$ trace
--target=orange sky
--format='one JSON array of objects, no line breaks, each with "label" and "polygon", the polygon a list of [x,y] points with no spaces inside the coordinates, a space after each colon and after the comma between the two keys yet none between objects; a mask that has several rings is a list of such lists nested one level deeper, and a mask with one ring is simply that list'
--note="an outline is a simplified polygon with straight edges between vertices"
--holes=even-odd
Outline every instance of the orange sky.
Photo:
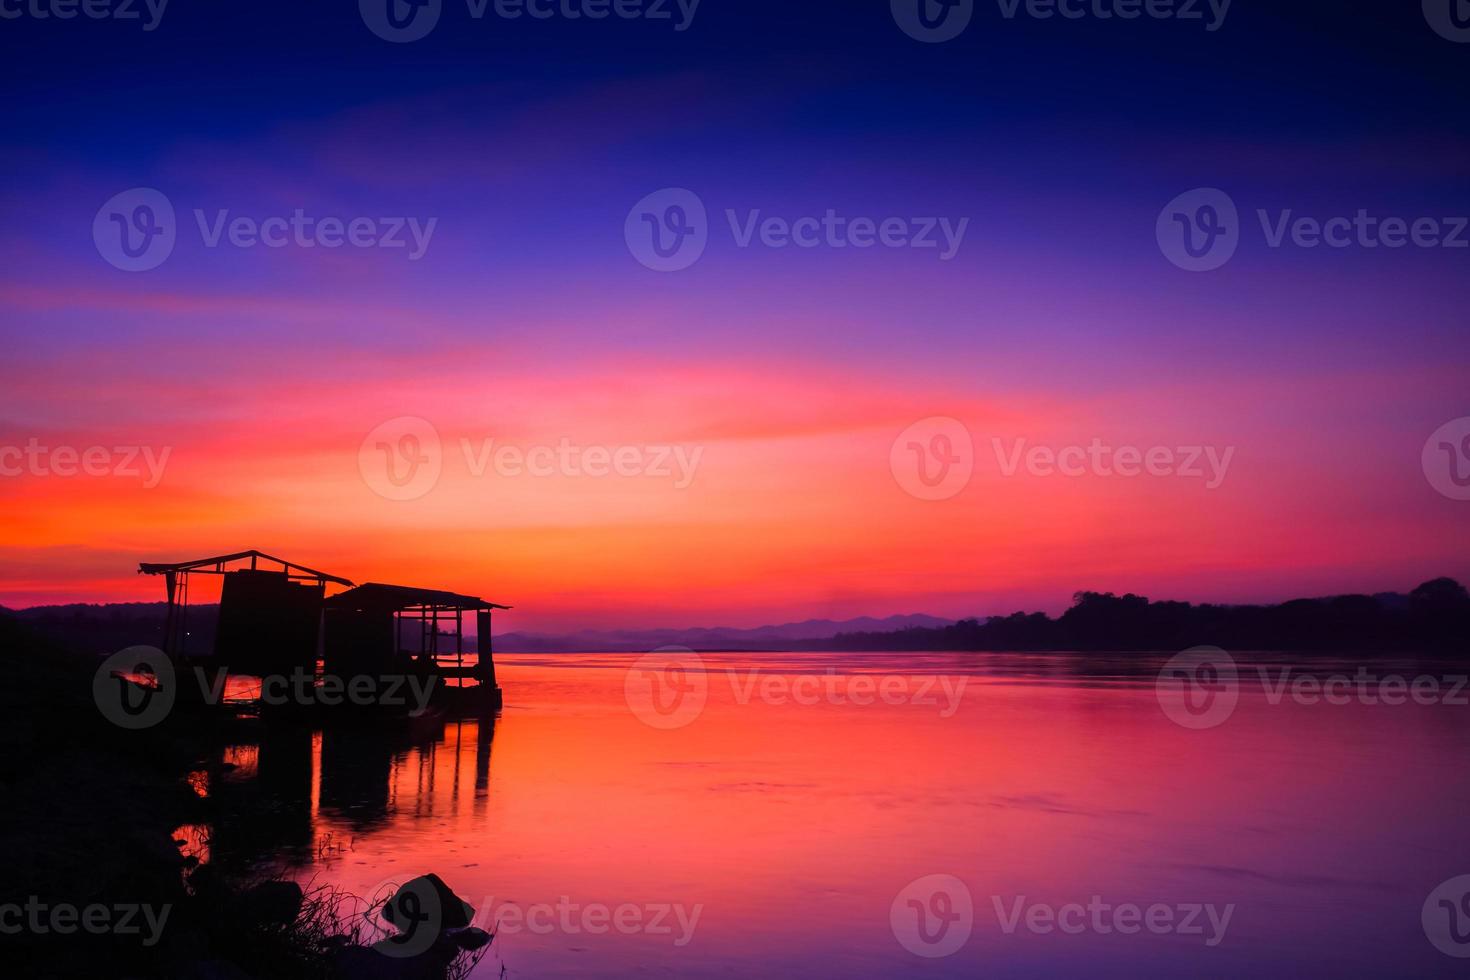
[{"label": "orange sky", "polygon": [[[922,611],[954,616],[1064,607],[1076,589],[1138,590],[1157,598],[1268,599],[1338,590],[1406,589],[1435,574],[1463,574],[1466,562],[1453,540],[1461,506],[1434,493],[1419,470],[1416,446],[1352,405],[1353,378],[1235,387],[1172,383],[1084,397],[1007,392],[986,398],[956,383],[921,385],[849,369],[777,372],[735,362],[679,366],[630,358],[612,370],[572,364],[535,371],[485,350],[464,349],[450,356],[347,367],[336,380],[283,376],[261,386],[157,379],[39,385],[55,423],[5,430],[5,446],[148,447],[156,461],[169,451],[155,487],[139,459],[140,475],[62,476],[28,471],[0,480],[0,603],[162,599],[160,583],[134,574],[139,560],[183,560],[253,547],[360,581],[391,581],[467,591],[518,607],[496,623],[499,630],[626,625],[751,625],[805,618]],[[1004,473],[993,438],[1009,453],[1022,437],[1030,444],[1235,448],[1219,487],[1183,477]],[[973,478],[949,500],[921,500],[904,490],[889,455],[899,432],[934,415],[958,418],[973,436]],[[523,452],[537,446],[632,447],[650,467],[655,447],[670,447],[698,465],[664,476],[474,470],[488,439]],[[370,429],[403,415],[429,420],[440,439],[438,480],[414,500],[385,500],[373,449],[358,457]],[[1328,418],[1378,451],[1343,453],[1329,441],[1274,424],[1289,400],[1299,419]],[[1375,382],[1388,390],[1414,382],[1385,375]]]}]

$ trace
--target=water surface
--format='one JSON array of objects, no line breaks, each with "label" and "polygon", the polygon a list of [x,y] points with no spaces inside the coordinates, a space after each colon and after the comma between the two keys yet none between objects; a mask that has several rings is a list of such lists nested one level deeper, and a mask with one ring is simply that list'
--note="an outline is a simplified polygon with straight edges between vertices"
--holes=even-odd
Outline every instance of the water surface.
[{"label": "water surface", "polygon": [[[457,721],[413,744],[332,732],[312,736],[295,776],[311,783],[292,855],[303,876],[369,894],[385,882],[434,870],[502,930],[477,975],[568,976],[1198,976],[1430,976],[1462,971],[1427,939],[1420,912],[1434,887],[1470,870],[1464,820],[1470,812],[1470,708],[1448,704],[1308,704],[1273,695],[1252,666],[1242,663],[1239,702],[1224,723],[1195,731],[1170,721],[1155,694],[1159,658],[1016,654],[703,654],[705,705],[695,716],[647,723],[629,705],[631,655],[497,656],[507,706],[495,722]],[[1107,913],[1070,932],[1026,926],[1033,905],[1058,910],[1070,905],[1166,907],[1179,925],[1194,906],[1201,935],[1163,927],[1122,934]],[[970,935],[945,957],[929,942],[968,908]],[[1374,676],[1464,673],[1439,665],[1392,661],[1373,664]],[[263,745],[258,759],[241,749],[241,778],[264,775],[266,754],[291,755]],[[1357,668],[1319,659],[1299,668],[1320,676]],[[1202,911],[1231,909],[1223,930]]]}]

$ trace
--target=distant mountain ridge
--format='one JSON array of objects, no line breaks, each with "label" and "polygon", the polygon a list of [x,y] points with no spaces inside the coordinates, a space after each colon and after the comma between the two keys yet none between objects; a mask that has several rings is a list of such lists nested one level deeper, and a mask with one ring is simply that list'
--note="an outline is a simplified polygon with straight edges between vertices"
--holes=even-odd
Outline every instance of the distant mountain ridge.
[{"label": "distant mountain ridge", "polygon": [[[897,632],[918,629],[944,629],[957,621],[919,613],[881,618],[865,616],[847,620],[816,619],[752,628],[729,627],[668,629],[587,630],[566,634],[511,632],[494,636],[497,652],[646,652],[664,646],[683,646],[701,650],[776,650],[800,644],[809,645],[844,634]],[[167,605],[163,602],[132,602],[111,604],[79,603],[33,607],[21,610],[0,610],[26,623],[67,648],[106,654],[133,644],[162,644]],[[218,604],[190,605],[187,623],[192,653],[212,650]]]},{"label": "distant mountain ridge", "polygon": [[718,627],[712,628],[617,630],[587,630],[561,635],[514,632],[495,636],[495,649],[499,652],[628,652],[647,651],[666,646],[683,646],[698,650],[775,650],[795,644],[830,639],[840,634],[895,632],[908,629],[940,629],[953,625],[957,621],[923,614],[903,614],[884,618],[862,617],[840,621],[820,619],[751,628]]},{"label": "distant mountain ridge", "polygon": [[[68,650],[96,654],[112,653],[133,645],[162,646],[167,609],[166,601],[103,604],[79,603],[31,607],[3,612],[29,626],[38,634]],[[189,606],[186,628],[191,634],[191,651],[212,649],[215,622],[218,616],[218,604],[199,604]]]}]

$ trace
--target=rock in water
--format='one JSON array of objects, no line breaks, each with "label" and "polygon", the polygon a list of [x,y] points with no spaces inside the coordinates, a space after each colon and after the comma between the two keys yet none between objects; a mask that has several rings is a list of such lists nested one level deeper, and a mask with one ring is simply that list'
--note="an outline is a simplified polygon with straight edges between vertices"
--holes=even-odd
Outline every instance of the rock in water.
[{"label": "rock in water", "polygon": [[436,874],[431,873],[411,880],[401,886],[385,904],[382,917],[402,933],[409,933],[423,927],[433,936],[440,936],[447,930],[467,928],[475,915],[475,909],[454,893]]},{"label": "rock in water", "polygon": [[266,881],[251,888],[241,896],[242,909],[248,920],[267,925],[289,925],[295,921],[303,902],[303,892],[298,884],[287,881]]},{"label": "rock in water", "polygon": [[476,927],[469,927],[459,932],[452,937],[455,944],[461,949],[468,951],[474,951],[482,948],[492,942],[492,936],[484,930]]}]

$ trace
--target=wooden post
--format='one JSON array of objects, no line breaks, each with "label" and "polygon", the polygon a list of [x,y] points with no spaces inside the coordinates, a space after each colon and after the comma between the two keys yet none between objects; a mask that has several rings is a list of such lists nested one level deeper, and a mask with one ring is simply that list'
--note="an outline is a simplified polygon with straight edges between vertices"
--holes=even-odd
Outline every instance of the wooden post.
[{"label": "wooden post", "polygon": [[171,656],[177,654],[177,647],[174,639],[176,628],[176,573],[173,569],[165,572],[166,587],[168,600],[163,647],[165,653]]},{"label": "wooden post", "polygon": [[478,674],[482,684],[497,687],[493,657],[491,633],[491,611],[487,609],[477,610],[477,620]]}]

